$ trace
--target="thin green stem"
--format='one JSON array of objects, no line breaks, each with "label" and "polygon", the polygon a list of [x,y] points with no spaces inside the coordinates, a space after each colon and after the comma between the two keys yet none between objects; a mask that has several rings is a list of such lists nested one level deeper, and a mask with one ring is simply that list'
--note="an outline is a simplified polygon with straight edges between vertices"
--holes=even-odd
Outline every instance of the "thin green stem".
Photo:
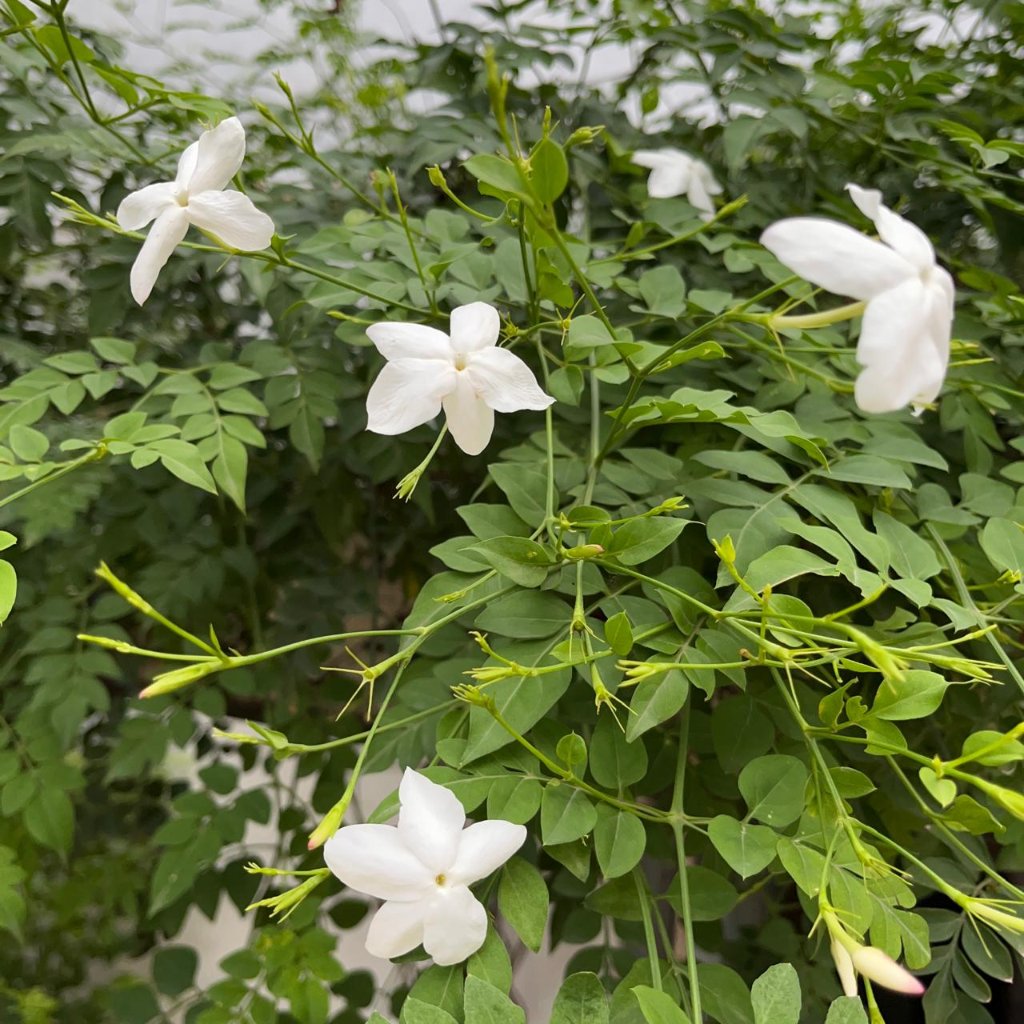
[{"label": "thin green stem", "polygon": [[650,966],[651,980],[652,987],[659,992],[663,991],[660,961],[653,925],[650,901],[651,896],[646,879],[639,865],[633,868],[633,877],[637,892],[638,905],[640,910]]},{"label": "thin green stem", "polygon": [[12,503],[46,484],[50,483],[64,476],[78,468],[89,463],[99,461],[108,454],[106,445],[101,442],[98,446],[79,458],[64,464],[52,473],[43,476],[0,500],[0,508]]},{"label": "thin green stem", "polygon": [[689,746],[688,740],[690,717],[690,706],[687,701],[680,714],[680,718],[676,772],[670,808],[670,815],[676,850],[681,907],[683,922],[693,1024],[701,1024],[703,1020],[696,948],[693,926],[693,917],[690,899],[683,824],[684,814],[684,788]]}]

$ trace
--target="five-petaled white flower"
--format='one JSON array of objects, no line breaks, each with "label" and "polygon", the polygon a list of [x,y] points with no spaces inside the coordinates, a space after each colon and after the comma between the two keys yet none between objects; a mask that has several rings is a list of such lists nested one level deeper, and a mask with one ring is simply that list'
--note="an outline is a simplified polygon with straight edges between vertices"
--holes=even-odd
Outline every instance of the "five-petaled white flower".
[{"label": "five-petaled white flower", "polygon": [[539,386],[529,366],[509,350],[496,347],[500,329],[498,310],[481,301],[455,308],[450,315],[450,334],[417,323],[385,322],[370,326],[366,333],[387,362],[367,395],[368,430],[385,435],[401,434],[436,417],[443,407],[450,432],[460,449],[471,456],[481,453],[492,436],[495,411],[543,410],[554,402]]},{"label": "five-petaled white flower", "polygon": [[804,217],[785,219],[769,227],[762,235],[761,242],[784,264],[820,288],[867,302],[856,353],[858,362],[864,367],[856,382],[855,400],[864,412],[891,412],[912,404],[916,411],[938,397],[948,366],[955,291],[950,274],[936,264],[934,248],[921,230],[882,204],[880,192],[851,184],[846,187],[858,208],[873,221],[881,240],[872,239],[843,224],[826,218]]},{"label": "five-petaled white flower", "polygon": [[647,182],[648,194],[653,198],[669,198],[685,194],[690,204],[700,212],[705,220],[709,220],[714,216],[715,208],[713,197],[723,191],[707,163],[673,147],[655,150],[641,150],[633,153],[632,163],[652,170]]},{"label": "five-petaled white flower", "polygon": [[128,195],[119,206],[116,219],[124,230],[136,231],[154,222],[132,268],[130,279],[132,295],[140,305],[146,301],[161,270],[186,234],[190,223],[231,248],[246,251],[257,251],[269,247],[275,228],[270,217],[255,208],[251,200],[240,192],[226,188],[242,164],[246,145],[244,128],[235,116],[205,132],[181,154],[175,181],[151,184]]},{"label": "five-petaled white flower", "polygon": [[361,824],[342,827],[324,846],[325,861],[332,872],[347,886],[385,901],[373,918],[366,940],[367,952],[384,959],[403,955],[421,944],[438,965],[451,965],[465,960],[483,945],[487,929],[487,912],[467,886],[491,874],[518,850],[527,836],[526,827],[501,820],[484,820],[464,828],[466,814],[456,795],[411,769],[406,769],[399,789],[400,809],[397,827],[378,824]]}]

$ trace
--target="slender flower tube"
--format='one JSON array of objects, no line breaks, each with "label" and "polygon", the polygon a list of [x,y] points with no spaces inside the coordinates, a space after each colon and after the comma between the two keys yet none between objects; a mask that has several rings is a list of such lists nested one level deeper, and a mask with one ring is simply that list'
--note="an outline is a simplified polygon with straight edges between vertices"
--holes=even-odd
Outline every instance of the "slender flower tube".
[{"label": "slender flower tube", "polygon": [[494,413],[545,409],[555,401],[539,387],[531,368],[511,351],[496,347],[501,324],[497,310],[485,302],[476,302],[454,309],[450,316],[450,334],[421,324],[398,322],[377,323],[366,330],[369,338],[388,361],[371,388],[367,398],[368,430],[385,435],[401,434],[436,417],[444,409],[448,428],[460,450],[472,456],[483,452],[493,433]]},{"label": "slender flower tube", "polygon": [[132,295],[141,306],[150,294],[160,272],[192,224],[227,247],[244,251],[257,251],[269,247],[274,233],[274,225],[270,217],[258,210],[243,193],[226,188],[242,164],[246,144],[244,128],[236,117],[231,117],[205,133],[182,153],[174,181],[151,184],[128,195],[117,208],[117,221],[124,230],[135,231],[153,224],[132,268],[130,279]]},{"label": "slender flower tube", "polygon": [[635,165],[651,169],[647,184],[649,196],[653,198],[669,198],[685,194],[691,205],[699,211],[705,220],[713,219],[715,211],[714,196],[724,191],[714,177],[710,167],[703,161],[675,148],[663,148],[656,150],[640,150],[633,153],[632,161]]},{"label": "slender flower tube", "polygon": [[391,958],[403,955],[421,944],[439,966],[463,962],[483,945],[487,929],[487,912],[468,886],[492,873],[516,852],[526,839],[526,827],[501,820],[480,821],[464,829],[465,813],[457,796],[411,769],[406,770],[399,789],[400,811],[397,826],[362,824],[342,827],[324,844],[324,856],[328,867],[345,885],[385,901],[372,920],[365,946],[374,957]]},{"label": "slender flower tube", "polygon": [[912,404],[916,413],[938,397],[948,366],[954,305],[954,285],[949,273],[937,265],[933,247],[924,232],[883,205],[880,192],[850,184],[846,186],[859,209],[874,222],[880,239],[872,239],[837,221],[814,217],[791,218],[774,223],[762,234],[761,241],[781,262],[819,287],[866,302],[856,356],[863,369],[856,380],[855,399],[860,409],[872,413],[891,412]]}]

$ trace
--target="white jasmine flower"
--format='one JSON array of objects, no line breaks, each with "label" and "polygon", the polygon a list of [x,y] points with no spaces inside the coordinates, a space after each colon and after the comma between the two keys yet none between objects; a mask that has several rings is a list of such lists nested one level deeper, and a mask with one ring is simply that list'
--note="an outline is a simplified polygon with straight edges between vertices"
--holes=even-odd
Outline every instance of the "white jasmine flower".
[{"label": "white jasmine flower", "polygon": [[545,409],[554,402],[539,386],[529,366],[509,350],[496,347],[500,329],[498,310],[486,303],[474,302],[451,311],[449,336],[432,327],[412,323],[386,322],[370,326],[366,333],[387,362],[367,396],[368,430],[385,435],[401,434],[436,417],[443,408],[449,430],[460,449],[470,455],[478,454],[487,446],[493,431],[494,413]]},{"label": "white jasmine flower", "polygon": [[130,279],[132,295],[140,305],[146,301],[161,270],[186,234],[190,224],[213,236],[227,247],[245,251],[259,251],[270,245],[275,230],[271,218],[257,209],[247,196],[226,187],[240,168],[245,152],[245,132],[239,120],[232,116],[205,133],[182,153],[174,181],[151,184],[128,195],[119,206],[116,219],[124,230],[136,231],[154,222],[133,266]]},{"label": "white jasmine flower", "polygon": [[366,940],[367,952],[382,958],[399,957],[421,944],[439,966],[463,962],[484,943],[488,914],[467,886],[491,874],[518,850],[526,838],[526,827],[501,820],[480,821],[464,829],[465,813],[456,795],[411,769],[406,770],[399,789],[400,807],[398,826],[363,824],[342,827],[324,846],[325,861],[332,872],[347,886],[386,901],[373,918]]},{"label": "white jasmine flower", "polygon": [[880,192],[851,184],[846,187],[858,208],[874,222],[881,240],[872,239],[843,224],[826,218],[806,217],[785,219],[767,228],[760,241],[787,267],[824,289],[867,302],[856,353],[858,362],[864,367],[856,382],[855,400],[865,412],[890,412],[912,404],[917,411],[938,396],[948,367],[955,290],[949,273],[937,265],[934,250],[924,232],[883,205]]},{"label": "white jasmine flower", "polygon": [[632,161],[635,165],[651,169],[647,184],[649,195],[653,198],[669,198],[685,194],[690,204],[700,212],[705,220],[709,220],[714,216],[715,208],[713,197],[723,191],[706,163],[680,150],[673,148],[664,148],[656,150],[640,150],[633,154]]}]

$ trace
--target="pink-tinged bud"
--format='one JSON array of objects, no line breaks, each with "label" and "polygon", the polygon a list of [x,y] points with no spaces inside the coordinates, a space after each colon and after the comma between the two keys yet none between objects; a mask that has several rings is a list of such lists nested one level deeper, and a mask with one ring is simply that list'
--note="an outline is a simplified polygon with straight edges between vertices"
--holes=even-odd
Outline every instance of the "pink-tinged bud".
[{"label": "pink-tinged bud", "polygon": [[833,940],[831,944],[831,953],[835,963],[837,972],[841,982],[844,994],[849,997],[856,997],[858,993],[857,977],[852,958],[847,950],[838,942]]},{"label": "pink-tinged bud", "polygon": [[852,963],[857,972],[869,980],[888,989],[910,995],[922,995],[926,988],[916,977],[878,948],[859,946],[851,954]]}]

